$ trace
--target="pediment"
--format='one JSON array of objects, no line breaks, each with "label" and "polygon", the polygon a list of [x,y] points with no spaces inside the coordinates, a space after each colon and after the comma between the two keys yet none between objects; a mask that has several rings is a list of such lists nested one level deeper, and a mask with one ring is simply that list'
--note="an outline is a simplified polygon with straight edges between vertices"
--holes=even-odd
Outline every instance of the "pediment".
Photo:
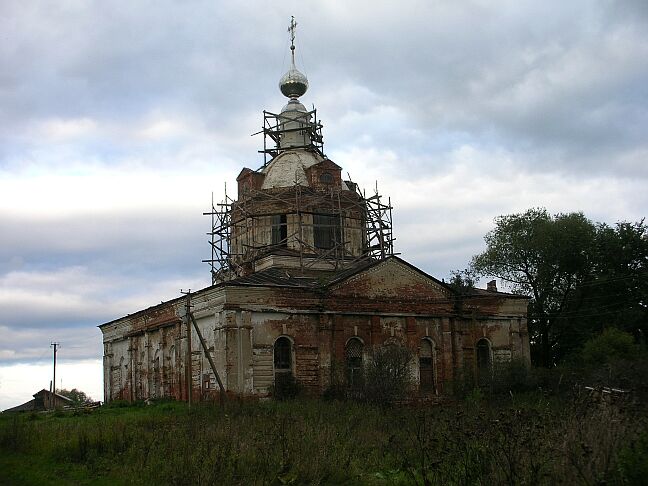
[{"label": "pediment", "polygon": [[318,168],[324,170],[329,170],[333,169],[337,170],[341,170],[341,167],[331,160],[329,159],[325,159],[323,160],[317,164],[313,165],[312,167]]},{"label": "pediment", "polygon": [[329,288],[331,296],[350,297],[359,297],[371,299],[424,300],[450,298],[453,293],[446,285],[410,264],[396,257],[391,257],[332,284]]},{"label": "pediment", "polygon": [[238,181],[245,177],[249,174],[254,172],[254,171],[246,167],[244,167],[240,172],[236,179]]}]

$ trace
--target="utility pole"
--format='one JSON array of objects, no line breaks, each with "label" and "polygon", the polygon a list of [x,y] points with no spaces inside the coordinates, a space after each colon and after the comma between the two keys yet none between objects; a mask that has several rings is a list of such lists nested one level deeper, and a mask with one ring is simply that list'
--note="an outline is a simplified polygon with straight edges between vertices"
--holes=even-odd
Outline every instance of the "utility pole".
[{"label": "utility pole", "polygon": [[57,350],[60,345],[58,342],[54,342],[49,346],[53,347],[53,383],[52,388],[53,393],[50,398],[51,403],[50,404],[50,408],[54,408],[55,404],[56,386],[56,362]]},{"label": "utility pole", "polygon": [[187,337],[187,353],[185,366],[186,370],[185,376],[188,402],[190,408],[192,404],[192,378],[193,380],[192,371],[192,341],[191,337],[192,333],[191,324],[191,288],[186,291],[182,291],[180,292],[186,295],[185,313]]},{"label": "utility pole", "polygon": [[223,406],[227,398],[224,386],[221,380],[215,364],[212,357],[209,349],[203,337],[199,327],[191,311],[192,306],[191,301],[191,289],[185,292],[181,290],[181,293],[186,294],[185,315],[187,322],[189,361],[188,398],[189,407],[191,406],[192,400],[192,389],[191,348],[191,337],[192,331],[191,326],[192,322],[203,350],[218,384],[220,390],[219,395],[220,404]]}]

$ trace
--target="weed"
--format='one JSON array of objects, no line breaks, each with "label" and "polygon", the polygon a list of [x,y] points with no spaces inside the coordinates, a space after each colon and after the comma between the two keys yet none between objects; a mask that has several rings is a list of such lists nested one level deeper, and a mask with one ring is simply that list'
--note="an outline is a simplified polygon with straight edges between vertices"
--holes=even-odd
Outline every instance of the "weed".
[{"label": "weed", "polygon": [[29,415],[0,416],[0,464],[10,484],[51,475],[46,469],[55,463],[64,469],[57,471],[59,482],[86,484],[109,480],[113,483],[154,484],[410,484],[425,485],[502,484],[634,484],[648,476],[643,463],[648,452],[648,416],[645,407],[592,402],[591,397],[578,392],[556,397],[537,392],[517,393],[514,400],[493,400],[482,391],[472,391],[467,400],[443,406],[389,406],[353,401],[299,399],[258,403],[230,401],[222,408],[211,404],[157,403],[147,407],[106,407],[85,415],[57,417],[50,414],[34,421]]}]

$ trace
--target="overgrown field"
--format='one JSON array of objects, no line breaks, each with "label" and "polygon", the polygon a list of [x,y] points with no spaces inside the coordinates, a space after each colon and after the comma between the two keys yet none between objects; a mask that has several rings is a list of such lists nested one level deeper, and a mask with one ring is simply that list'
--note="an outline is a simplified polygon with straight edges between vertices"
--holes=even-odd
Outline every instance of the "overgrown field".
[{"label": "overgrown field", "polygon": [[299,400],[257,403],[229,402],[223,410],[216,405],[198,405],[190,409],[184,404],[168,402],[150,406],[108,407],[89,413],[65,413],[0,416],[0,484],[432,484],[645,484],[648,479],[648,420],[644,407],[630,401],[615,403],[601,402],[582,392],[559,398],[533,393],[487,402],[476,392],[465,400],[436,405],[427,404],[381,407],[345,401]]}]

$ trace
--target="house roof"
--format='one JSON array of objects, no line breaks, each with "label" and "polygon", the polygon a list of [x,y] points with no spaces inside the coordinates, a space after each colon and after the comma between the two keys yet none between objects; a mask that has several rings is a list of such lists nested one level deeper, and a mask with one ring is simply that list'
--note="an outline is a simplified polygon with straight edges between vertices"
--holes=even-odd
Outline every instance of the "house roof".
[{"label": "house roof", "polygon": [[[2,412],[15,412],[37,410],[43,410],[43,400],[53,393],[48,390],[42,389],[31,396],[35,398],[24,403],[8,409],[7,409]],[[54,393],[55,396],[59,402],[61,401],[65,402],[69,404],[73,404],[73,400],[57,393]]]},{"label": "house roof", "polygon": [[[33,395],[34,398],[39,398],[42,396],[53,395],[50,391],[45,389],[41,389],[40,391],[34,394]],[[66,401],[73,404],[73,400],[67,397],[57,393],[54,393],[55,396],[60,399],[64,401]]]},{"label": "house roof", "polygon": [[2,412],[4,413],[9,412],[18,412],[36,410],[37,400],[33,399],[29,401],[11,408],[6,409]]},{"label": "house roof", "polygon": [[477,297],[496,296],[500,296],[508,298],[526,299],[530,299],[532,298],[526,295],[516,294],[498,291],[493,291],[484,289],[476,288],[472,288],[466,295],[469,297]]}]

